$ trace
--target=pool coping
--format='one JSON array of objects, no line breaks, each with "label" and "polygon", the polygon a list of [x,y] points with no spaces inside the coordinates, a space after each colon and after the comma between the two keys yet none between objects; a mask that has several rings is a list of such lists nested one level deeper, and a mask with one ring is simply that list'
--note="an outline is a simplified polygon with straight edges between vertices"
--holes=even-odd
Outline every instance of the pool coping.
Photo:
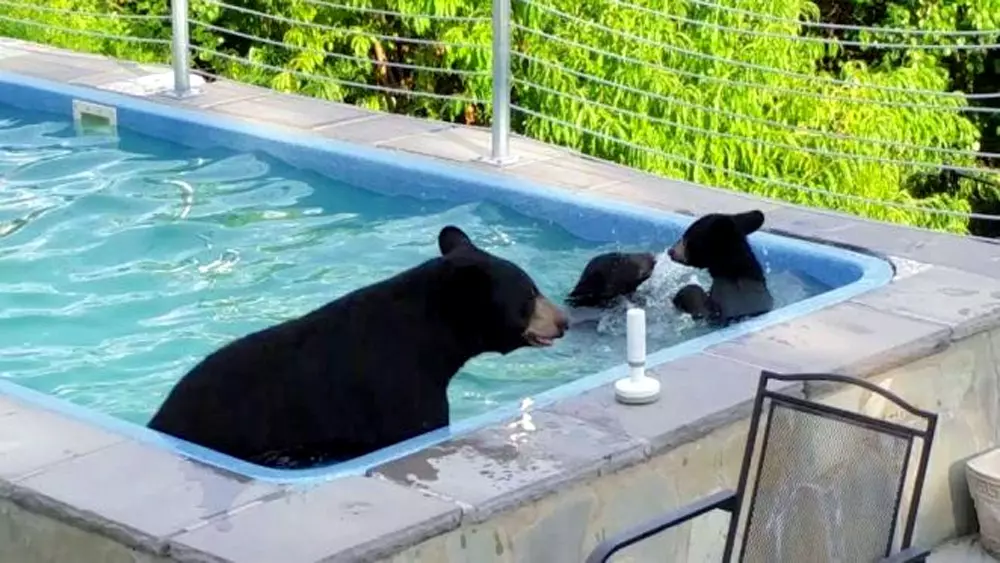
[{"label": "pool coping", "polygon": [[[492,174],[692,215],[757,207],[767,212],[766,232],[831,243],[889,256],[897,268],[892,283],[833,306],[665,363],[652,371],[669,391],[657,403],[639,408],[619,405],[608,384],[385,464],[366,474],[303,487],[271,484],[242,478],[33,406],[21,400],[0,395],[0,497],[144,550],[184,561],[327,561],[377,559],[463,524],[479,522],[572,483],[639,462],[747,415],[760,369],[784,371],[822,370],[868,375],[941,351],[954,341],[1000,325],[1000,248],[996,242],[890,225],[656,177],[516,136],[510,149],[520,160],[500,170],[478,159],[489,150],[488,130],[385,114],[223,81],[205,84],[201,95],[181,101],[157,94],[147,99],[235,117],[254,123],[269,115],[272,123],[344,141],[411,153]],[[133,65],[12,40],[0,40],[0,70],[83,86],[98,87],[166,69]],[[511,436],[531,434],[529,443],[497,453],[497,444],[509,445]],[[459,463],[463,480],[437,478]]]},{"label": "pool coping", "polygon": [[[575,235],[603,240],[610,235],[640,245],[638,238],[658,245],[671,240],[694,218],[582,192],[575,193],[516,178],[509,178],[454,166],[418,155],[402,155],[266,125],[250,125],[235,118],[164,105],[114,93],[28,77],[0,70],[0,101],[19,107],[54,112],[53,116],[71,111],[70,100],[115,108],[118,126],[143,128],[144,133],[196,147],[222,145],[272,153],[298,167],[366,187],[378,193],[408,195],[425,192],[461,203],[489,200],[539,219],[552,219]],[[257,466],[40,393],[0,379],[0,391],[86,422],[250,478],[275,483],[300,484],[350,475],[364,475],[377,466],[518,415],[518,404],[511,402],[461,420],[453,420],[450,425],[345,462],[326,467],[298,470],[280,470]],[[843,283],[828,280],[835,288],[765,314],[662,349],[651,350],[646,360],[649,367],[699,351],[717,344],[848,299],[889,282],[895,270],[887,259],[863,251],[759,232],[749,237],[759,253],[794,254],[838,262],[861,273],[859,278]],[[531,395],[534,409],[617,380],[627,372],[624,360],[617,365]],[[386,178],[405,173],[407,183],[373,178],[373,169],[387,170]],[[596,235],[583,225],[606,221],[603,234]]]}]

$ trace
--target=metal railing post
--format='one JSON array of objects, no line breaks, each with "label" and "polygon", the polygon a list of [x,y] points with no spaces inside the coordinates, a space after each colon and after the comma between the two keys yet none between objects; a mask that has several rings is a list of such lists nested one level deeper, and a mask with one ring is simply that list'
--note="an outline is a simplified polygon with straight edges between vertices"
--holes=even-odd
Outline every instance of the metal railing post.
[{"label": "metal railing post", "polygon": [[188,0],[171,0],[172,41],[171,50],[174,79],[174,87],[172,95],[179,98],[189,96],[193,94],[190,83],[189,64],[189,34],[188,11]]},{"label": "metal railing post", "polygon": [[487,160],[499,167],[517,160],[509,154],[510,112],[510,67],[511,7],[510,0],[492,0],[492,98],[493,106],[491,131],[492,135],[491,154]]}]

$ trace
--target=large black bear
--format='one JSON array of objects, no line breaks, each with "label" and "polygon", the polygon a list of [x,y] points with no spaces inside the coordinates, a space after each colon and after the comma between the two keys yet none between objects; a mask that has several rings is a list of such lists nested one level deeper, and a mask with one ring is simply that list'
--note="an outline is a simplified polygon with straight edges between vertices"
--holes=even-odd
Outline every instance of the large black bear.
[{"label": "large black bear", "polygon": [[567,331],[566,314],[542,295],[533,280],[519,266],[481,250],[457,227],[447,226],[438,233],[440,256],[375,284],[355,290],[312,312],[235,340],[206,357],[177,383],[147,426],[156,430],[247,461],[271,467],[302,467],[350,459],[450,424],[447,388],[451,379],[467,361],[484,352],[508,353],[525,346],[549,346]]},{"label": "large black bear", "polygon": [[702,269],[707,269],[712,278],[712,286],[707,294],[699,285],[691,284],[680,289],[672,299],[675,307],[697,319],[703,319],[713,324],[725,324],[766,313],[773,308],[774,303],[761,266],[748,243],[747,236],[759,229],[764,224],[764,215],[759,209],[737,214],[707,214],[693,222],[667,253],[674,262]]}]

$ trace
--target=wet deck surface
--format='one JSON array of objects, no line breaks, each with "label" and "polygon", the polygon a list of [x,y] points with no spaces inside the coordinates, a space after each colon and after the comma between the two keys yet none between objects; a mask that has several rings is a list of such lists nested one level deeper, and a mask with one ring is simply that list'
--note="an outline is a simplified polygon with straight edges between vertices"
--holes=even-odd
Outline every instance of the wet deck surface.
[{"label": "wet deck surface", "polygon": [[930,563],[994,563],[998,561],[987,553],[978,542],[978,536],[968,536],[947,543],[935,549],[928,561]]}]

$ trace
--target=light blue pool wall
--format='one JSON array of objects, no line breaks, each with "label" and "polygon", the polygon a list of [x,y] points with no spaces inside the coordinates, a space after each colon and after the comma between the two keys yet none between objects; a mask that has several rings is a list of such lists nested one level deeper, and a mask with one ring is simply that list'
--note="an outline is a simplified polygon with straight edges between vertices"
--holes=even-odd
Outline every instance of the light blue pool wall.
[{"label": "light blue pool wall", "polygon": [[[438,164],[424,158],[320,138],[313,139],[274,127],[253,125],[216,116],[99,91],[60,85],[65,93],[31,84],[19,76],[20,83],[0,72],[0,103],[71,119],[73,98],[116,107],[118,126],[149,136],[197,149],[224,148],[239,152],[262,152],[298,168],[386,195],[399,195],[464,203],[486,200],[507,206],[531,218],[552,221],[583,240],[663,249],[677,239],[693,217],[658,210],[654,212],[636,206],[527,183],[473,170]],[[856,281],[864,275],[862,264],[819,246],[759,232],[750,238],[756,254],[775,270],[793,269],[807,273],[825,285],[835,288]],[[766,257],[761,250],[762,245],[767,247]]]},{"label": "light blue pool wall", "polygon": [[[485,200],[504,205],[532,218],[553,222],[579,238],[595,242],[616,242],[623,247],[663,248],[672,243],[695,218],[529,183],[518,179],[440,163],[427,158],[302,134],[298,131],[247,122],[102,91],[0,72],[0,104],[71,119],[73,98],[116,107],[118,127],[193,148],[224,148],[235,151],[264,153],[293,166],[380,193],[465,203]],[[708,347],[776,323],[810,313],[887,283],[893,275],[892,265],[879,257],[758,231],[749,240],[761,260],[775,270],[790,269],[807,274],[833,290],[663,350],[652,351],[647,359],[650,367],[703,350]],[[455,422],[450,426],[341,464],[306,470],[282,470],[260,467],[55,398],[0,379],[0,392],[25,400],[230,471],[264,481],[307,484],[340,476],[364,474],[374,467],[519,414],[517,405],[505,405],[487,413]],[[613,381],[627,372],[624,364],[549,390],[534,396],[536,408]]]}]

